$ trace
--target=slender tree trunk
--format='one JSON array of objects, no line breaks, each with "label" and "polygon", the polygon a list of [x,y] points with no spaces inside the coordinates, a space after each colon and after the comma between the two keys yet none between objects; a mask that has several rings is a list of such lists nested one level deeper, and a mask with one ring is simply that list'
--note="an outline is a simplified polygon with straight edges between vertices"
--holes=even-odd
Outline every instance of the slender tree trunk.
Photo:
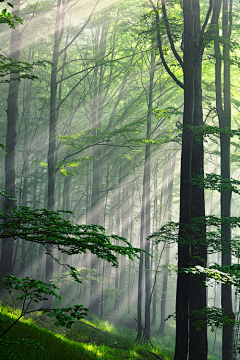
[{"label": "slender tree trunk", "polygon": [[[122,217],[121,221],[122,225],[122,237],[128,239],[129,233],[129,200],[127,187],[126,182],[126,178],[127,174],[124,174],[124,178],[122,186],[122,208],[121,206],[122,212]],[[120,282],[119,287],[121,291],[120,296],[120,303],[124,303],[126,284],[126,257],[122,256],[121,257],[121,263]]]},{"label": "slender tree trunk", "polygon": [[[165,328],[166,310],[167,295],[168,277],[168,270],[167,266],[169,265],[170,253],[170,244],[166,242],[165,251],[165,266],[163,276],[162,296],[161,301],[161,320],[159,329],[158,333],[163,336]],[[167,164],[169,165],[171,162],[170,171],[168,171],[168,181],[166,205],[167,218],[168,222],[172,221],[172,201],[173,185],[175,169],[175,158],[170,161],[170,157],[168,156]]]},{"label": "slender tree trunk", "polygon": [[[56,115],[57,93],[57,72],[59,57],[60,33],[60,16],[61,0],[58,0],[56,14],[56,18],[54,36],[54,42],[53,57],[52,61],[54,65],[51,72],[51,84],[50,107],[49,137],[48,158],[48,179],[47,202],[47,209],[50,211],[54,211],[54,206],[55,198],[54,200],[55,190],[55,161],[56,139]],[[49,254],[46,258],[46,267],[45,282],[49,283],[53,277],[53,259]],[[45,296],[49,299],[44,302],[42,307],[51,308],[52,302],[52,296]],[[53,249],[51,245],[47,243],[47,251],[51,253]]]},{"label": "slender tree trunk", "polygon": [[[219,56],[221,53],[219,42],[215,41],[214,45],[216,58],[215,73],[216,97],[217,112],[219,120],[219,127],[222,129],[231,130],[231,113],[230,68],[230,54],[229,47],[223,45],[224,68],[223,69],[223,93],[222,90],[222,80],[221,76],[222,72],[221,68],[222,62],[221,58]],[[221,178],[230,180],[230,137],[226,134],[220,132],[221,164]],[[234,355],[234,323],[227,325],[223,325],[222,338],[222,360],[232,360]],[[231,229],[229,225],[221,225],[222,237],[222,266],[231,266]],[[222,33],[224,39],[230,40],[231,36],[232,14],[232,1],[223,0]],[[234,315],[232,305],[232,292],[231,285],[222,284],[221,293],[221,304],[227,316],[232,320],[234,319]],[[221,218],[231,217],[231,190],[227,191],[221,191]],[[217,29],[217,35],[220,33]]]},{"label": "slender tree trunk", "polygon": [[[18,115],[19,81],[14,81],[16,74],[10,73],[10,82],[7,103],[7,124],[6,145],[7,151],[5,157],[5,188],[6,194],[4,204],[4,210],[6,214],[10,214],[15,207],[15,183],[16,179],[15,168],[15,156],[17,137],[16,127]],[[0,266],[0,278],[8,276],[13,273],[13,254],[14,238],[2,239],[1,261]],[[18,62],[20,56],[21,33],[19,27],[19,23],[15,21],[15,29],[11,29],[10,58],[17,60]],[[19,16],[20,4],[18,1],[14,0],[12,3],[14,7],[13,12],[14,16]],[[3,286],[0,282],[0,291],[3,291]]]},{"label": "slender tree trunk", "polygon": [[[118,207],[117,205],[116,224],[116,232],[118,236],[120,233],[120,210],[121,192],[121,186],[120,188],[121,182],[121,167],[120,165],[119,172],[119,177],[117,193],[117,201]],[[119,311],[119,292],[118,294],[119,286],[119,267],[115,268],[115,289],[117,292],[114,301],[114,309],[115,311]]]},{"label": "slender tree trunk", "polygon": [[[151,230],[151,203],[150,194],[151,168],[150,145],[147,143],[145,151],[145,161],[144,165],[145,181],[143,185],[145,188],[145,237],[150,236]],[[144,340],[149,342],[150,338],[150,324],[151,288],[151,272],[150,259],[149,255],[145,254],[145,317],[145,325]],[[153,106],[153,84],[155,68],[155,53],[151,51],[150,76],[149,90],[148,105],[147,128],[147,140],[151,140],[151,127],[152,115],[151,111]],[[145,250],[150,252],[150,241],[145,241]]]},{"label": "slender tree trunk", "polygon": [[[157,200],[158,194],[157,182],[158,178],[158,158],[155,166],[154,179],[154,207],[153,226],[153,231],[157,230],[158,221],[157,218],[158,213],[157,208],[158,204]],[[156,324],[157,310],[157,290],[158,284],[157,279],[156,277],[154,291],[153,290],[152,310],[152,319],[151,326],[155,326]],[[155,271],[157,271],[158,257],[158,244],[157,244],[152,248],[155,248],[155,255],[153,251],[154,256],[152,265],[152,269],[153,271],[153,266],[155,267]]]},{"label": "slender tree trunk", "polygon": [[[38,182],[39,170],[39,166],[37,162],[34,164],[33,171],[33,179],[32,196],[32,206],[34,211],[39,205],[39,202],[37,200],[37,196]],[[39,196],[41,196],[41,191],[43,183],[42,179],[40,183]]]},{"label": "slender tree trunk", "polygon": [[[87,182],[86,187],[87,185],[86,192],[86,224],[89,225],[90,223],[90,212],[89,214],[90,206],[90,185],[89,166],[89,161],[87,164]],[[85,254],[83,254],[83,259],[82,266],[86,268],[90,268],[91,264],[90,263],[90,253],[88,252]],[[84,298],[86,297],[87,287],[86,281],[84,281],[83,284],[80,284],[80,287],[83,288],[82,291],[82,295]]]},{"label": "slender tree trunk", "polygon": [[[142,321],[142,307],[143,287],[143,263],[144,259],[142,251],[140,254],[139,270],[138,277],[138,287],[137,306],[137,310],[138,330],[136,340],[141,342],[142,336],[142,330],[143,326]],[[142,200],[141,206],[140,233],[140,248],[143,249],[144,243],[144,236],[145,230],[144,217],[145,197],[145,186],[143,187]],[[145,178],[145,172],[144,170],[143,183],[144,185],[146,181]]]},{"label": "slender tree trunk", "polygon": [[[29,128],[30,110],[31,98],[32,80],[25,80],[25,106],[24,113],[25,111],[24,117],[25,131],[24,136],[23,159],[23,167],[22,176],[23,180],[22,195],[22,206],[28,206],[28,188],[29,166],[29,151],[30,153],[29,144]],[[22,239],[22,258],[20,270],[21,276],[26,277],[27,257],[27,244],[26,240]],[[28,244],[29,259],[31,260],[30,252],[32,252],[35,246],[32,243]],[[31,50],[29,50],[28,63],[31,59]]]},{"label": "slender tree trunk", "polygon": [[[71,181],[70,175],[66,176],[65,175],[64,181],[63,198],[63,208],[65,211],[69,211],[70,209],[70,179]],[[68,219],[68,214],[65,214],[65,219]]]},{"label": "slender tree trunk", "polygon": [[[93,165],[92,172],[93,176],[92,185],[91,213],[91,223],[97,225],[101,224],[100,223],[99,205],[100,197],[100,150],[99,146],[93,146]],[[92,121],[93,135],[96,137],[101,126],[101,122],[99,122],[97,111],[98,101],[97,103],[98,89],[98,70],[99,69],[95,68],[94,73],[94,90],[92,106]],[[100,286],[98,280],[91,280],[91,286],[90,295],[89,308],[92,313],[96,313],[99,307],[99,296]],[[95,255],[91,254],[91,263],[92,275],[96,277],[99,276],[99,261]]]}]

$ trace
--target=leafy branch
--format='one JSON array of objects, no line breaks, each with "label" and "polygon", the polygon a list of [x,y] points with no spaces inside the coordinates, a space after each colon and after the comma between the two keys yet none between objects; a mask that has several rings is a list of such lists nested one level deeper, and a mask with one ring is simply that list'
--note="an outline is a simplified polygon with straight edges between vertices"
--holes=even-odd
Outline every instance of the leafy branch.
[{"label": "leafy branch", "polygon": [[28,314],[35,312],[41,312],[51,317],[53,317],[57,320],[54,325],[64,327],[70,328],[77,321],[83,319],[87,314],[88,308],[86,308],[82,305],[75,305],[72,307],[57,309],[47,309],[39,308],[30,310],[31,305],[34,303],[38,303],[47,300],[46,295],[50,295],[62,301],[61,297],[53,290],[60,290],[55,284],[49,284],[39,280],[35,280],[27,277],[22,279],[18,278],[13,275],[9,275],[11,276],[1,278],[1,281],[9,292],[11,294],[14,290],[23,293],[16,299],[23,301],[20,316],[6,329],[0,334],[0,340],[8,332],[18,323],[21,318]]}]

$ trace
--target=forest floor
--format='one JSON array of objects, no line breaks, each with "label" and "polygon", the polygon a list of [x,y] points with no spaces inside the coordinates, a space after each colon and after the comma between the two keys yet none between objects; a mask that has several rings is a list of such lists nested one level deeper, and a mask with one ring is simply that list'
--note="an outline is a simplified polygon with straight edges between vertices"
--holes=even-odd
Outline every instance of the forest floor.
[{"label": "forest floor", "polygon": [[[37,359],[55,360],[106,359],[153,359],[172,360],[174,351],[174,343],[169,325],[167,328],[168,335],[161,337],[157,336],[152,338],[152,344],[138,344],[135,342],[136,332],[136,327],[133,322],[128,324],[113,323],[95,318],[88,320],[83,320],[70,329],[55,327],[53,319],[39,313],[36,313],[27,319],[21,319],[0,341],[0,360],[24,359],[31,360]],[[4,306],[0,304],[0,335],[19,315],[21,311],[9,306]],[[220,359],[219,353],[209,356],[209,359]]]}]

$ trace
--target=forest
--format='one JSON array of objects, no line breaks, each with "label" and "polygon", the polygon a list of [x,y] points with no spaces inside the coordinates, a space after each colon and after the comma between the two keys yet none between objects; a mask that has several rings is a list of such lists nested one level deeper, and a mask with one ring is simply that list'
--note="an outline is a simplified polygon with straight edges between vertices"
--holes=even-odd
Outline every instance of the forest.
[{"label": "forest", "polygon": [[0,0],[0,280],[0,359],[55,359],[62,360],[93,359],[228,360],[240,359],[240,199],[240,154],[240,96],[238,89],[240,62],[240,3],[236,0],[7,0]]}]

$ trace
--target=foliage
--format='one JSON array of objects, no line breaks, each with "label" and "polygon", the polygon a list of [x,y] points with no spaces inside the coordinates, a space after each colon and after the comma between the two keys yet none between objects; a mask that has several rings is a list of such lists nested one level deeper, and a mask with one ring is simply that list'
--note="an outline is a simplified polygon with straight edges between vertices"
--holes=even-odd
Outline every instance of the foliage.
[{"label": "foliage", "polygon": [[[15,22],[22,24],[23,22],[21,18],[17,16],[12,14],[11,12],[7,11],[7,7],[1,10],[0,17],[0,24],[7,24],[10,28],[15,29]],[[14,8],[13,7],[12,3],[8,2],[6,4],[6,5],[12,8]],[[0,3],[5,3],[6,1],[4,0],[0,0]]]},{"label": "foliage", "polygon": [[[118,359],[116,358],[127,359],[133,358],[151,360],[156,358],[152,351],[148,345],[140,345],[135,343],[135,328],[131,328],[126,324],[131,318],[124,317],[125,322],[113,324],[108,321],[102,321],[96,317],[90,321],[88,320],[82,320],[70,329],[59,328],[55,328],[51,319],[47,322],[44,314],[40,314],[32,313],[32,319],[24,319],[8,334],[6,334],[5,346],[1,346],[1,358],[4,360],[10,359],[10,355],[16,357],[20,360],[27,358],[41,360],[48,358],[62,360],[69,358],[73,360],[86,359]],[[167,336],[163,338],[154,337],[155,354],[164,360],[171,360],[173,352],[172,348],[173,343]],[[0,305],[0,320],[8,324],[11,320],[15,309],[3,309]],[[30,347],[19,339],[20,335],[32,342],[35,338],[36,347]],[[12,343],[18,340],[18,343]]]},{"label": "foliage", "polygon": [[214,173],[209,173],[211,174],[206,174],[204,178],[200,175],[196,176],[195,177],[191,179],[192,184],[205,189],[217,190],[218,192],[225,191],[231,191],[235,193],[240,194],[240,190],[238,188],[240,184],[240,181],[235,179],[230,179],[232,180],[221,178],[223,177]]},{"label": "foliage", "polygon": [[230,319],[229,318],[226,314],[224,310],[213,306],[214,307],[210,307],[199,310],[193,310],[188,312],[188,314],[182,312],[177,314],[175,313],[170,315],[165,319],[167,320],[178,317],[181,319],[185,319],[187,314],[187,318],[191,318],[192,322],[191,326],[195,327],[196,331],[200,331],[203,327],[209,326],[212,332],[216,331],[216,327],[221,329],[224,325],[228,325],[233,322],[235,323],[235,321]]},{"label": "foliage", "polygon": [[[53,291],[59,289],[56,285],[44,283],[43,281],[37,280],[32,279],[27,277],[23,279],[18,278],[13,275],[9,275],[11,276],[1,278],[1,282],[3,282],[4,286],[9,291],[10,295],[14,289],[15,290],[23,292],[23,294],[16,298],[25,302],[29,298],[29,302],[33,302],[37,303],[45,300],[47,294],[51,295],[60,300],[62,298]],[[24,307],[29,308],[29,304],[24,304]],[[23,312],[26,310],[24,308]]]},{"label": "foliage", "polygon": [[[74,224],[69,221],[62,218],[61,215],[65,213],[75,215],[71,212],[67,211],[49,211],[45,209],[39,209],[33,210],[27,207],[19,207],[13,210],[11,214],[7,215],[0,210],[0,218],[2,221],[0,224],[0,238],[20,238],[29,241],[41,244],[46,247],[48,243],[61,252],[70,255],[85,253],[89,251],[98,257],[108,261],[117,268],[118,264],[116,253],[127,257],[132,260],[136,257],[139,258],[139,253],[144,250],[133,247],[125,238],[115,235],[106,235],[105,230],[102,226],[94,225],[82,225]],[[76,269],[68,264],[64,264],[74,279],[81,282]],[[113,245],[111,241],[122,241],[127,246]],[[58,259],[53,256],[52,250],[46,250],[47,254],[53,257],[59,263]]]},{"label": "foliage", "polygon": [[[231,248],[225,244],[224,248],[222,244],[221,229],[222,225],[228,225],[232,228],[236,228],[240,226],[240,217],[224,217],[220,218],[212,215],[203,217],[192,218],[190,224],[181,223],[182,235],[180,239],[179,234],[179,230],[180,222],[169,222],[164,225],[158,230],[152,233],[148,238],[148,240],[152,240],[156,243],[163,242],[177,243],[193,245],[196,249],[207,244],[208,248],[206,251],[209,254],[214,253],[219,251],[226,252],[231,251],[233,255],[238,256],[240,248],[239,236],[233,237],[232,241]],[[202,236],[203,227],[213,227],[216,229],[212,231],[210,230],[206,231],[206,238]]]},{"label": "foliage", "polygon": [[231,285],[234,285],[239,293],[240,291],[240,280],[239,282],[240,274],[240,265],[236,264],[235,264],[228,266],[221,266],[215,263],[215,264],[206,268],[198,265],[194,267],[184,268],[182,270],[183,272],[192,274],[196,275],[200,275],[204,274],[206,276],[206,280],[205,284],[209,284],[209,280],[213,279],[214,280],[219,283]]},{"label": "foliage", "polygon": [[2,54],[0,54],[0,83],[10,83],[10,80],[11,79],[6,79],[5,77],[11,74],[14,74],[14,76],[11,80],[20,81],[21,79],[40,80],[38,76],[33,74],[33,72],[36,66],[43,66],[45,69],[47,65],[51,65],[53,64],[49,61],[44,60],[31,63],[31,64],[25,61],[18,61],[14,59],[7,57]]},{"label": "foliage", "polygon": [[[43,66],[45,69],[48,64],[54,65],[50,61],[44,60],[34,62],[30,63],[25,61],[18,61],[9,57],[7,57],[0,53],[0,83],[10,83],[11,80],[18,81],[22,79],[28,79],[33,80],[37,79],[40,80],[39,77],[33,74],[33,71],[36,66]],[[15,23],[17,22],[22,25],[23,23],[22,19],[8,11],[7,12],[7,8],[3,8],[0,14],[0,24],[7,24],[10,28],[15,29]],[[10,74],[15,75],[10,79],[5,79]],[[6,4],[12,8],[14,6],[9,2]],[[0,4],[6,1],[4,0],[0,0]]]},{"label": "foliage", "polygon": [[77,320],[81,320],[85,315],[86,317],[88,309],[80,305],[75,305],[71,307],[59,309],[47,309],[43,308],[31,309],[31,305],[34,303],[38,303],[47,300],[46,295],[50,295],[60,300],[62,300],[60,296],[53,291],[60,288],[53,284],[44,283],[43,281],[31,279],[27,277],[22,279],[18,278],[13,275],[9,275],[11,276],[1,278],[1,281],[8,290],[10,294],[14,291],[20,291],[21,295],[16,298],[19,300],[23,301],[20,316],[6,329],[0,334],[0,338],[1,338],[16,325],[19,320],[26,315],[31,313],[40,311],[46,314],[51,317],[55,317],[57,321],[55,322],[54,326],[65,326],[69,329]]}]

